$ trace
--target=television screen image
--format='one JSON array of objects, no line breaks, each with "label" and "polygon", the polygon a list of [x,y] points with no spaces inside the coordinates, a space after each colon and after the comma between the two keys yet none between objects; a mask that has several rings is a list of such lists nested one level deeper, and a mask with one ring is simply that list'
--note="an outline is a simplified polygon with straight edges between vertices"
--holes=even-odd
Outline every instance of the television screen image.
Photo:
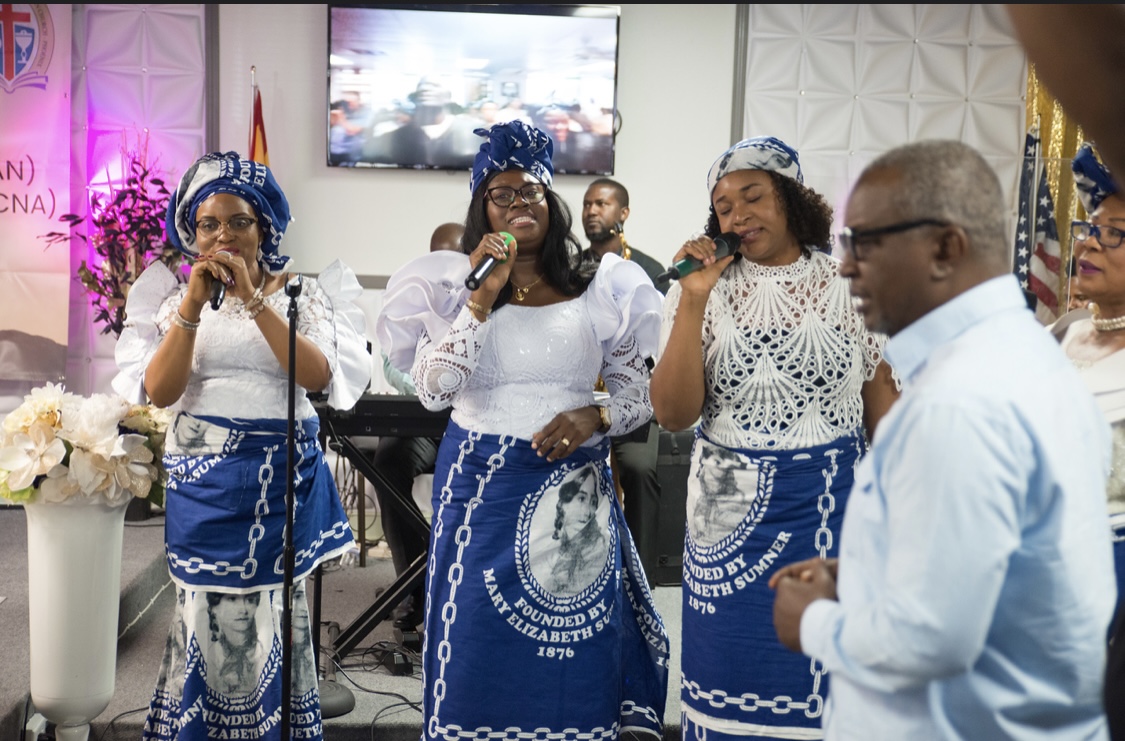
[{"label": "television screen image", "polygon": [[473,131],[516,118],[545,131],[553,138],[555,173],[613,174],[619,6],[552,5],[329,5],[329,88],[327,140],[328,165],[339,167],[469,170],[484,139]]}]

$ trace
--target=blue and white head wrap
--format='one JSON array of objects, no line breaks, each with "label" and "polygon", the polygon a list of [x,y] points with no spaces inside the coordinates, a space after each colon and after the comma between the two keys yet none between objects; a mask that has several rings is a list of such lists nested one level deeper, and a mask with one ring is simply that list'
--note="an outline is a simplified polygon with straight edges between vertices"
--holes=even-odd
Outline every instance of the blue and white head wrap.
[{"label": "blue and white head wrap", "polygon": [[1119,192],[1119,187],[1107,168],[1098,161],[1092,147],[1089,143],[1083,143],[1073,160],[1071,166],[1079,198],[1088,214],[1092,214],[1106,197]]},{"label": "blue and white head wrap", "polygon": [[713,193],[718,181],[731,172],[750,169],[776,172],[803,184],[803,177],[797,152],[779,139],[771,136],[763,136],[745,139],[732,146],[717,159],[711,167],[707,177],[708,194]]},{"label": "blue and white head wrap", "polygon": [[255,161],[243,159],[234,151],[225,153],[213,152],[200,158],[185,172],[175,192],[171,195],[166,218],[166,232],[169,239],[181,252],[192,257],[198,257],[195,229],[195,214],[200,204],[215,193],[228,193],[240,197],[252,206],[265,238],[260,247],[262,264],[269,274],[278,274],[284,271],[291,258],[280,254],[278,250],[291,216],[287,200],[268,167]]},{"label": "blue and white head wrap", "polygon": [[491,174],[512,169],[523,169],[548,187],[553,183],[553,167],[552,163],[553,143],[549,136],[540,130],[520,121],[514,120],[509,122],[496,124],[488,129],[476,129],[474,133],[488,138],[475,157],[470,182],[470,191],[475,193],[479,185],[487,180]]}]

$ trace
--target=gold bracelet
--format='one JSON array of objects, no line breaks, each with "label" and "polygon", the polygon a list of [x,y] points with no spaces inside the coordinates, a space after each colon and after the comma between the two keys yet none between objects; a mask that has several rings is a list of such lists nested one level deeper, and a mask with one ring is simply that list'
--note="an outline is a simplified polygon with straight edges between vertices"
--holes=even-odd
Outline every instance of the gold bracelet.
[{"label": "gold bracelet", "polygon": [[265,310],[266,306],[264,301],[259,303],[252,309],[248,311],[250,318],[254,320]]},{"label": "gold bracelet", "polygon": [[244,310],[248,312],[252,312],[256,307],[260,306],[264,303],[264,299],[259,295],[252,298],[248,303],[244,304]]},{"label": "gold bracelet", "polygon": [[601,426],[599,432],[607,433],[611,425],[610,415],[607,407],[603,406],[597,406]]},{"label": "gold bracelet", "polygon": [[192,322],[187,320],[177,311],[172,316],[172,323],[189,332],[195,332],[200,325],[200,321]]},{"label": "gold bracelet", "polygon": [[486,308],[470,299],[466,300],[466,306],[472,310],[477,312],[486,317],[491,313],[492,309],[490,308]]}]

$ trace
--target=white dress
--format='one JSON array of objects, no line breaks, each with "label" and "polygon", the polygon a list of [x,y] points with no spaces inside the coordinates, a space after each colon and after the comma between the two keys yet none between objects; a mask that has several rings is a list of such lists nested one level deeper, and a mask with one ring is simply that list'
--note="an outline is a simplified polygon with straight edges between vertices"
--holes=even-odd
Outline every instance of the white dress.
[{"label": "white dress", "polygon": [[[645,361],[656,349],[662,298],[640,266],[606,255],[592,283],[575,299],[540,307],[506,304],[480,323],[465,306],[469,257],[456,253],[431,253],[409,264],[391,278],[377,324],[377,338],[395,367],[411,372],[420,399],[431,410],[452,406],[451,421],[440,446],[435,471],[423,658],[423,740],[450,738],[508,741],[530,738],[613,739],[626,729],[660,737],[666,695],[668,642],[614,491],[608,465],[609,441],[597,432],[566,457],[550,462],[531,447],[530,438],[558,413],[593,404],[599,373],[610,393],[611,434],[627,432],[652,418]],[[573,544],[558,534],[569,487],[591,481],[590,516],[582,542]]]}]

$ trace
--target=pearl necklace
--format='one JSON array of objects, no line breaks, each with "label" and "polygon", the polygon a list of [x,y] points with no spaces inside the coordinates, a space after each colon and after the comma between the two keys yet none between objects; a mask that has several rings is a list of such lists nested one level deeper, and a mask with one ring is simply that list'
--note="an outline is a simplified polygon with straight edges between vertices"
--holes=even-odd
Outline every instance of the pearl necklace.
[{"label": "pearl necklace", "polygon": [[1125,315],[1107,319],[1102,319],[1096,315],[1091,318],[1093,325],[1097,331],[1104,332],[1119,330],[1125,328]]}]

